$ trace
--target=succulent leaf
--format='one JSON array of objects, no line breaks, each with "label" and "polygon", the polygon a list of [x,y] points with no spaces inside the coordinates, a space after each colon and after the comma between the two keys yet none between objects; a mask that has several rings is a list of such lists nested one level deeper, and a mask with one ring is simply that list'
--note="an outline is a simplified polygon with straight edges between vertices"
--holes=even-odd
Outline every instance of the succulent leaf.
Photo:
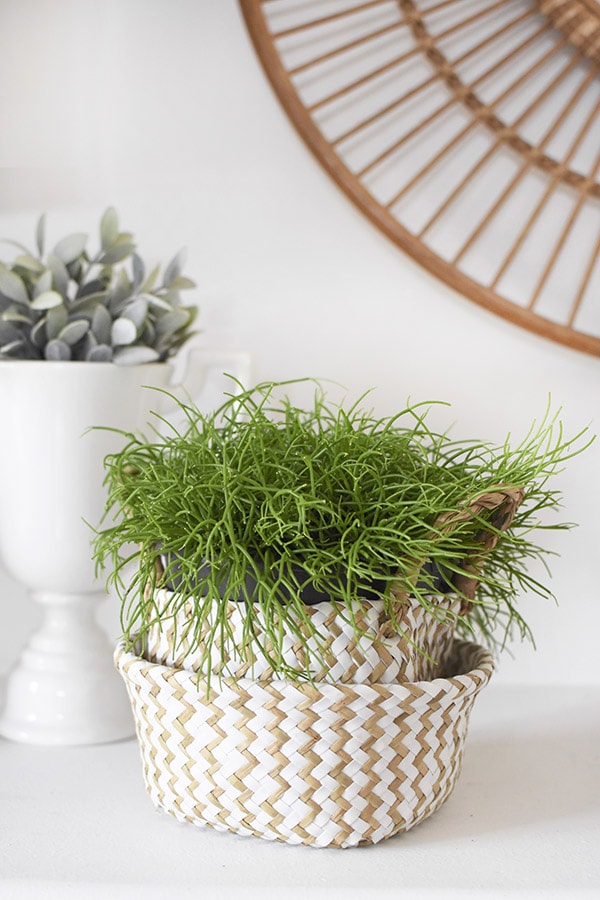
[{"label": "succulent leaf", "polygon": [[149,293],[152,291],[157,280],[160,272],[160,265],[156,265],[151,271],[148,275],[145,280],[142,284],[140,288],[140,293]]},{"label": "succulent leaf", "polygon": [[35,324],[31,330],[30,335],[31,340],[35,347],[41,350],[46,346],[47,340],[46,318],[42,318]]},{"label": "succulent leaf", "polygon": [[142,286],[145,276],[145,266],[143,261],[137,253],[133,253],[132,258],[132,266],[133,278],[132,289],[135,294]]},{"label": "succulent leaf", "polygon": [[135,244],[131,243],[123,243],[121,244],[115,244],[104,252],[100,257],[98,262],[104,265],[113,265],[126,259],[135,251]]},{"label": "succulent leaf", "polygon": [[51,270],[47,268],[41,274],[33,288],[33,297],[36,298],[41,294],[50,290],[51,290],[52,286],[53,275]]},{"label": "succulent leaf", "polygon": [[16,340],[2,346],[1,350],[2,356],[13,357],[11,358],[19,357],[22,350],[26,348],[26,344],[24,340],[20,338]]},{"label": "succulent leaf", "polygon": [[11,239],[1,238],[0,242],[14,247],[24,254],[30,254],[30,250],[26,246],[20,242]]},{"label": "succulent leaf", "polygon": [[76,350],[77,359],[82,360],[86,360],[93,349],[97,347],[99,343],[92,331],[88,329],[89,330],[85,333]]},{"label": "succulent leaf", "polygon": [[114,207],[108,207],[101,218],[100,227],[101,250],[106,251],[116,241],[119,231],[118,215]]},{"label": "succulent leaf", "polygon": [[124,301],[128,300],[131,296],[132,290],[132,286],[125,269],[121,269],[116,279],[109,305],[113,315],[118,315],[123,307]]},{"label": "succulent leaf", "polygon": [[98,305],[103,305],[107,300],[107,292],[105,291],[96,294],[92,294],[76,299],[69,304],[69,309],[71,314],[83,314],[87,313],[91,316]]},{"label": "succulent leaf", "polygon": [[160,296],[153,294],[145,293],[141,293],[137,296],[147,301],[149,305],[168,312],[172,310],[172,306],[167,300]]},{"label": "succulent leaf", "polygon": [[183,247],[169,263],[166,268],[163,279],[163,286],[169,287],[174,280],[181,275],[184,266],[187,258],[187,250]]},{"label": "succulent leaf", "polygon": [[192,289],[196,287],[196,283],[191,279],[183,275],[179,275],[172,281],[169,286],[171,290],[181,291],[180,290]]},{"label": "succulent leaf", "polygon": [[83,233],[75,233],[62,238],[56,245],[53,251],[56,256],[67,266],[79,257],[84,250],[87,240],[87,235]]},{"label": "succulent leaf", "polygon": [[156,343],[156,330],[152,321],[148,318],[140,335],[140,340],[145,346],[154,347]]},{"label": "succulent leaf", "polygon": [[55,339],[68,322],[68,313],[65,307],[62,305],[50,309],[46,317],[46,324],[48,341],[49,340]]},{"label": "succulent leaf", "polygon": [[63,298],[61,294],[53,290],[47,290],[37,295],[30,305],[32,309],[41,310],[46,310],[59,305],[63,304]]},{"label": "succulent leaf", "polygon": [[27,253],[19,255],[15,260],[15,266],[29,271],[38,275],[42,274],[45,270],[43,263],[39,260]]},{"label": "succulent leaf", "polygon": [[168,335],[172,335],[181,329],[186,327],[189,322],[189,315],[186,309],[177,309],[166,313],[157,320],[156,327],[156,333],[159,338],[163,338]]},{"label": "succulent leaf", "polygon": [[52,279],[55,290],[59,292],[66,299],[70,277],[67,268],[61,259],[54,253],[50,253],[48,257],[48,266],[52,273]]},{"label": "succulent leaf", "polygon": [[99,344],[109,344],[111,336],[112,317],[104,305],[98,304],[94,311],[91,325],[92,331],[96,338]]},{"label": "succulent leaf", "polygon": [[45,358],[50,361],[69,361],[71,358],[71,350],[68,344],[58,339],[53,339],[48,342],[45,349]]},{"label": "succulent leaf", "polygon": [[121,317],[116,319],[112,322],[111,333],[111,339],[113,346],[127,345],[131,344],[136,340],[137,334],[137,329],[133,321],[127,318]]},{"label": "succulent leaf", "polygon": [[26,307],[20,306],[10,306],[3,312],[2,316],[3,320],[15,323],[22,323],[28,326],[30,326],[34,317],[30,315]]},{"label": "succulent leaf", "polygon": [[131,347],[119,347],[114,350],[114,362],[123,365],[134,365],[151,363],[160,361],[160,355],[157,350],[149,347],[139,345]]},{"label": "succulent leaf", "polygon": [[76,294],[76,298],[83,298],[91,295],[105,293],[106,284],[100,279],[94,279],[81,285],[78,289]]},{"label": "succulent leaf", "polygon": [[17,274],[3,266],[0,269],[0,292],[6,297],[11,300],[24,305],[28,305],[28,295],[23,281]]},{"label": "succulent leaf", "polygon": [[42,257],[44,253],[45,239],[45,233],[46,215],[44,212],[40,217],[37,223],[36,230],[36,243],[38,251],[40,257]]},{"label": "succulent leaf", "polygon": [[122,312],[122,317],[129,319],[133,322],[136,328],[136,332],[139,333],[142,329],[148,313],[148,303],[146,299],[139,297],[127,303]]},{"label": "succulent leaf", "polygon": [[113,359],[113,351],[111,347],[105,344],[99,344],[99,345],[90,350],[85,357],[86,361],[93,362],[111,362]]},{"label": "succulent leaf", "polygon": [[84,257],[82,253],[82,256],[77,258],[67,265],[67,270],[69,274],[70,279],[77,284],[79,283],[81,277],[82,271],[82,260]]},{"label": "succulent leaf", "polygon": [[71,346],[77,343],[89,330],[89,323],[85,320],[81,319],[68,322],[60,332],[57,339]]}]

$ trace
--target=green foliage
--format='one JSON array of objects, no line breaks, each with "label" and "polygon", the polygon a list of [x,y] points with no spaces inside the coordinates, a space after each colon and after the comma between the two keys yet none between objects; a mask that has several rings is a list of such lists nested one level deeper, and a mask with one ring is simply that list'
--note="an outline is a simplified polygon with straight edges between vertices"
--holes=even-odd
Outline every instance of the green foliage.
[{"label": "green foliage", "polygon": [[[267,383],[230,397],[218,411],[209,415],[185,405],[186,427],[155,440],[129,436],[125,449],[107,458],[108,514],[114,523],[97,533],[95,543],[98,565],[111,561],[110,582],[115,584],[122,601],[122,626],[128,639],[143,635],[159,615],[152,592],[171,580],[175,584],[174,607],[192,601],[186,637],[197,645],[204,626],[214,622],[205,657],[216,640],[238,658],[247,659],[249,648],[265,657],[281,676],[299,679],[308,673],[285,666],[281,654],[284,631],[291,631],[310,656],[309,637],[321,647],[328,635],[315,635],[300,594],[307,583],[327,593],[343,617],[352,622],[360,584],[379,578],[384,584],[378,595],[394,621],[392,589],[412,593],[433,617],[444,615],[431,596],[469,572],[468,561],[481,557],[481,533],[496,535],[497,545],[485,556],[470,614],[457,617],[458,634],[475,633],[490,643],[504,644],[515,632],[529,638],[529,629],[515,606],[523,590],[551,598],[551,590],[528,573],[529,564],[548,555],[532,539],[533,528],[569,528],[568,523],[540,523],[540,513],[557,509],[560,497],[547,483],[569,457],[581,451],[582,434],[566,441],[558,418],[548,413],[520,444],[495,447],[479,441],[458,442],[431,430],[425,422],[429,404],[409,406],[392,418],[378,418],[357,403],[349,408],[329,403],[319,383],[315,382],[314,404],[308,409],[297,408],[287,398],[277,399],[281,384]],[[508,530],[500,533],[488,511],[459,518],[452,532],[438,524],[471,501],[498,488],[526,488],[526,497]],[[229,599],[243,604],[246,627],[243,643],[235,645],[225,612]],[[161,554],[170,561],[163,576],[157,576],[156,563]],[[269,652],[260,639],[259,616],[273,649]],[[137,564],[132,579],[128,577],[132,560]]]},{"label": "green foliage", "polygon": [[120,231],[117,212],[109,207],[101,217],[99,249],[93,256],[87,249],[87,235],[80,233],[66,235],[45,255],[45,216],[40,217],[36,230],[36,254],[23,245],[7,240],[19,251],[12,263],[0,262],[0,359],[28,359],[65,361],[114,362],[123,365],[166,361],[193,335],[191,328],[197,314],[197,307],[182,305],[180,292],[196,285],[181,273],[186,259],[181,250],[168,265],[160,282],[158,267],[147,273],[131,233]]}]

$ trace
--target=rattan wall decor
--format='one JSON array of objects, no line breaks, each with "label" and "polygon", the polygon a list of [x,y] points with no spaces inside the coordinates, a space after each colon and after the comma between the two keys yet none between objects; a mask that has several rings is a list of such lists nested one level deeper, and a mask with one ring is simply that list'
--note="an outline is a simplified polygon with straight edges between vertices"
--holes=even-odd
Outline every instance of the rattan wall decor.
[{"label": "rattan wall decor", "polygon": [[322,165],[359,208],[404,251],[463,295],[517,324],[570,347],[600,356],[600,3],[590,0],[305,0],[239,0],[247,26],[264,69],[293,124]]}]

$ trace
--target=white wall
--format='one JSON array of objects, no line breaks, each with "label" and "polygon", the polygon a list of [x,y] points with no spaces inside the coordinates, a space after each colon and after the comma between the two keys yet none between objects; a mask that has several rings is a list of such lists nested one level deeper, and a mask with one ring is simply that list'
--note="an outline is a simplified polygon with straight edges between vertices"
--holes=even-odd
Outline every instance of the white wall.
[{"label": "white wall", "polygon": [[[336,188],[298,139],[263,76],[235,0],[4,0],[0,6],[2,110],[0,148],[0,234],[29,241],[38,213],[45,209],[56,238],[71,230],[94,230],[102,210],[114,203],[125,225],[136,233],[142,256],[161,261],[185,244],[189,250],[189,274],[199,282],[195,300],[201,305],[202,344],[247,349],[255,356],[257,378],[280,378],[313,375],[339,380],[353,393],[376,386],[373,403],[382,414],[391,412],[408,399],[445,399],[453,405],[435,424],[455,423],[455,435],[502,440],[508,431],[523,436],[531,419],[543,413],[549,393],[571,432],[591,422],[598,429],[600,359],[576,353],[520,330],[458,296],[421,269],[376,231]],[[538,651],[519,645],[502,658],[498,679],[507,682],[598,682],[597,653],[600,613],[597,567],[600,440],[560,476],[565,518],[579,523],[578,530],[549,538],[560,555],[553,563],[553,584],[559,607],[526,598],[522,607],[536,635]],[[15,656],[37,615],[21,588],[0,572],[3,664]],[[114,609],[104,613],[109,627],[114,628]]]}]

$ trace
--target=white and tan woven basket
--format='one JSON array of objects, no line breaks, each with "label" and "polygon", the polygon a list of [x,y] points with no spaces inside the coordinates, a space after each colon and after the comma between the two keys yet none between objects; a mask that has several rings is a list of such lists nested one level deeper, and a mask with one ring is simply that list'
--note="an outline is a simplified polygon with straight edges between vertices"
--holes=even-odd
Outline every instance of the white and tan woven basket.
[{"label": "white and tan woven basket", "polygon": [[[413,596],[397,604],[397,624],[401,634],[392,628],[382,601],[356,600],[352,606],[353,623],[334,603],[325,602],[305,607],[304,612],[323,641],[322,652],[317,658],[317,644],[313,638],[307,637],[307,644],[316,656],[307,661],[305,649],[288,628],[283,635],[282,658],[287,665],[301,669],[308,668],[313,681],[335,683],[387,683],[428,680],[442,673],[451,650],[456,616],[461,608],[461,599],[450,596],[430,599],[438,619],[424,610]],[[274,672],[262,655],[249,648],[245,659],[221,645],[218,630],[213,638],[214,620],[209,616],[198,640],[188,626],[194,621],[192,600],[181,602],[174,593],[163,589],[156,591],[152,598],[156,619],[147,630],[143,655],[148,661],[197,673],[265,681],[273,680]],[[234,645],[241,646],[245,627],[246,608],[242,603],[227,603],[226,611]],[[255,611],[257,629],[265,648],[277,655],[264,631],[261,612],[258,606]],[[213,643],[209,664],[206,655],[207,637]],[[356,627],[362,636],[357,638]]]},{"label": "white and tan woven basket", "polygon": [[213,677],[209,691],[203,678],[192,672],[150,662],[118,645],[115,655],[116,666],[125,680],[135,717],[146,786],[154,805],[181,820],[222,830],[296,844],[341,848],[374,843],[411,828],[439,808],[453,789],[461,767],[469,715],[478,692],[488,683],[494,666],[490,652],[472,643],[455,641],[446,676],[427,681],[386,684],[297,684],[279,680],[221,679]]}]

